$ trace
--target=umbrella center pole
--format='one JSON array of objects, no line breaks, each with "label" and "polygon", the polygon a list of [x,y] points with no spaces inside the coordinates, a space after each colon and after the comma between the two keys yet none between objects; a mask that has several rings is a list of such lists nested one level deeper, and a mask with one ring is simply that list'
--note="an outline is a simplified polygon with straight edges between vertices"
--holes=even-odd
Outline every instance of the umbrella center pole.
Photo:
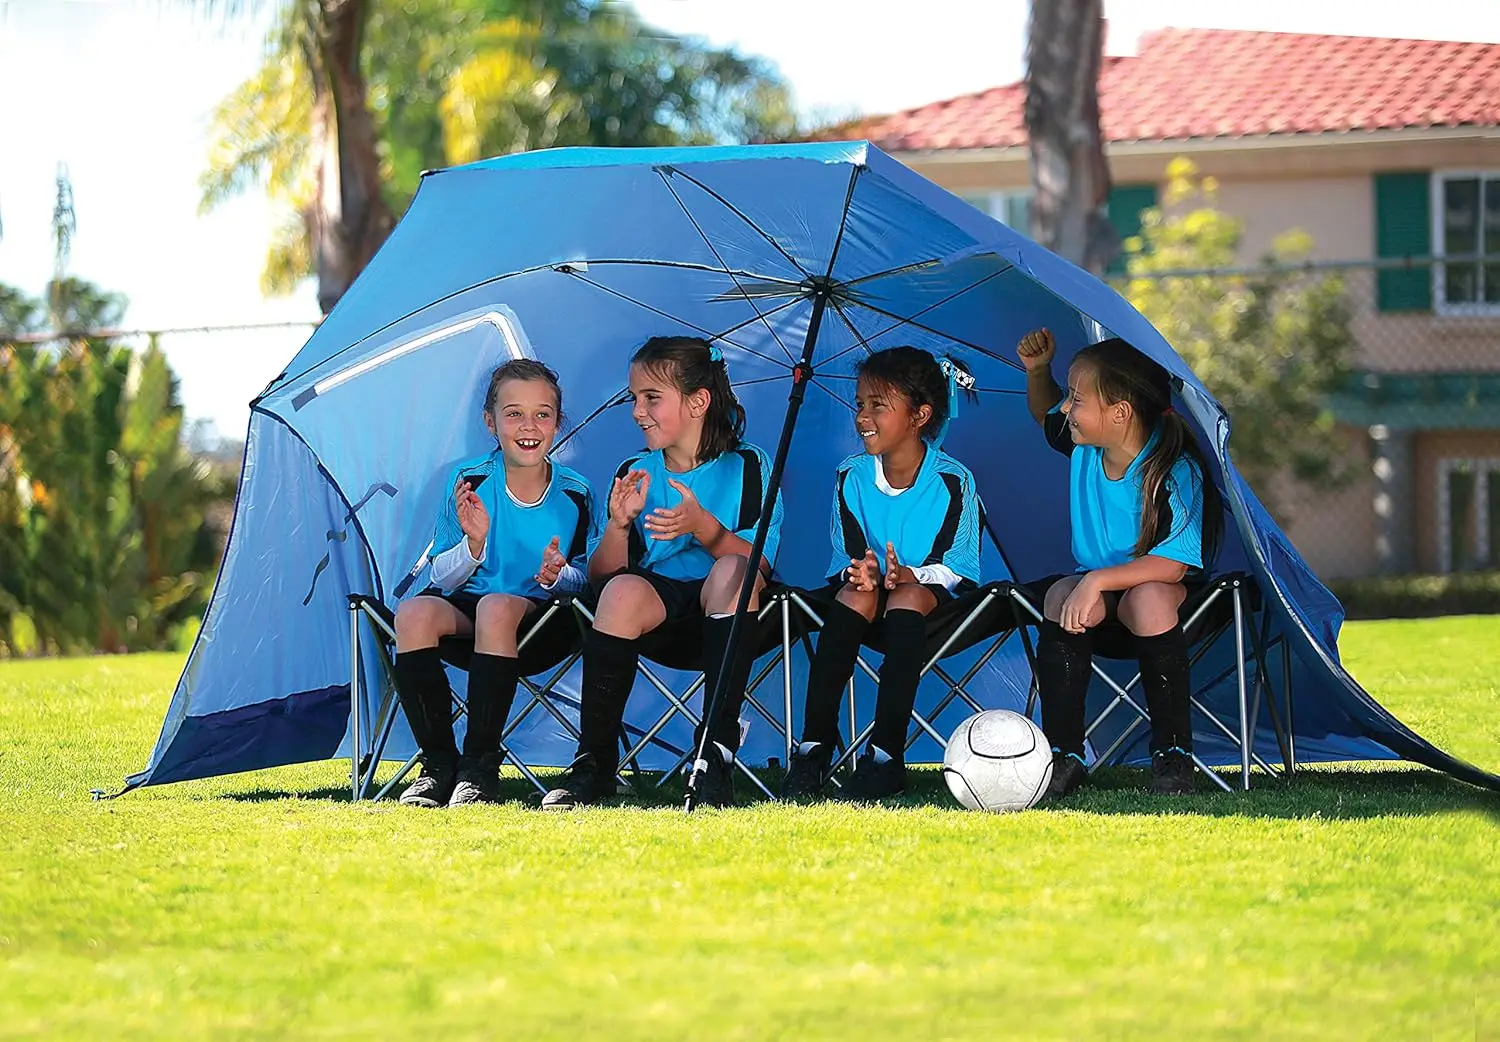
[{"label": "umbrella center pole", "polygon": [[813,363],[819,329],[834,286],[828,278],[813,277],[805,281],[803,289],[813,305],[800,359],[792,368],[788,405],[737,603],[723,659],[720,663],[704,663],[705,670],[717,670],[717,682],[706,690],[702,718],[703,722],[686,788],[684,810],[689,814],[697,807],[702,776],[707,767],[706,755],[720,755],[712,747],[711,734],[718,707],[725,696],[725,686],[732,673],[731,666],[745,637],[746,620],[749,615],[749,605],[764,556],[764,548],[774,507],[779,495],[790,446],[806,391],[815,374]]}]

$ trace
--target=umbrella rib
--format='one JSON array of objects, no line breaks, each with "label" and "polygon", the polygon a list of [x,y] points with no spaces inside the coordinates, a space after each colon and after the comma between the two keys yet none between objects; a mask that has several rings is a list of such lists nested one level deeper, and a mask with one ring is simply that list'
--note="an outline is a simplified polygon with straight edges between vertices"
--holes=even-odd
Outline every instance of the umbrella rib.
[{"label": "umbrella rib", "polygon": [[740,381],[731,381],[732,388],[738,388],[773,382],[779,382],[784,381],[788,378],[786,373]]},{"label": "umbrella rib", "polygon": [[832,275],[843,239],[853,193],[855,188],[856,180],[865,167],[861,165],[852,168],[842,210],[840,223],[825,275],[825,281],[831,281]]},{"label": "umbrella rib", "polygon": [[863,345],[868,354],[876,353],[861,341],[861,343],[849,346],[833,354],[822,360],[822,364],[826,365],[844,356],[853,352]]},{"label": "umbrella rib", "polygon": [[[824,361],[832,361],[845,355],[853,352],[854,347],[849,347]],[[871,353],[875,353],[876,349],[871,348]]]},{"label": "umbrella rib", "polygon": [[[936,266],[941,266],[942,258],[931,258],[925,260],[917,261],[857,278],[843,284],[847,287],[854,287],[870,281]],[[1012,269],[1014,265],[1001,258],[1005,265],[1003,269],[995,274],[1001,274]],[[998,254],[983,254],[998,257]]]},{"label": "umbrella rib", "polygon": [[[280,386],[299,380],[310,372],[359,347],[371,339],[420,312],[464,293],[516,277],[560,268],[560,263],[550,262],[503,273],[471,284],[431,301],[419,308],[392,320],[295,374],[282,373],[257,397],[263,397]],[[801,284],[792,280],[749,272],[720,269],[688,262],[615,258],[588,260],[579,258],[573,262],[592,265],[640,265],[673,267],[728,275],[732,278],[737,274],[760,281],[771,282],[797,288]]]},{"label": "umbrella rib", "polygon": [[[552,451],[553,455],[592,422],[609,409],[624,404],[628,399],[628,388],[622,388],[613,394],[581,421],[574,425],[553,445]],[[731,385],[736,388],[770,382],[786,380],[785,375],[779,375],[735,382]]]},{"label": "umbrella rib", "polygon": [[799,303],[804,302],[805,298],[798,296],[782,303],[763,314],[757,312],[756,316],[742,321],[721,333],[717,334],[709,339],[713,340],[726,339],[729,335],[758,321],[775,315],[789,307]]},{"label": "umbrella rib", "polygon": [[[742,212],[716,192],[679,168],[668,168],[671,175],[679,176],[695,185],[726,208],[779,252],[805,278],[812,278],[811,274],[774,239],[766,233]],[[668,174],[658,167],[657,173],[665,178]]]},{"label": "umbrella rib", "polygon": [[[840,319],[856,338],[858,342],[857,346],[863,347],[867,354],[874,353],[866,340],[848,318],[837,296],[829,298]],[[834,359],[855,349],[851,346],[833,356]]]},{"label": "umbrella rib", "polygon": [[[911,324],[926,331],[969,347],[988,357],[994,358],[1022,372],[1025,368],[1010,360],[1004,358],[977,344],[973,344],[914,321],[914,318],[898,322],[875,334],[871,339],[877,339],[904,324]],[[863,347],[867,353],[874,353],[868,343],[848,318],[840,305],[835,301],[836,312],[859,341],[858,345],[852,345],[822,360],[825,365],[852,352],[858,347]],[[966,287],[935,303],[917,314],[923,314],[1000,274],[996,272],[970,286]],[[853,303],[894,318],[899,316],[854,298]],[[988,389],[1003,393],[1025,393],[998,389]]]},{"label": "umbrella rib", "polygon": [[721,339],[737,349],[760,358],[775,365],[785,365],[782,361],[740,344],[722,337],[717,337],[712,331],[655,307],[605,285],[586,278],[576,270],[568,270],[568,274],[584,283],[657,315],[689,327],[709,338]]},{"label": "umbrella rib", "polygon": [[877,334],[877,338],[904,325],[909,325],[975,351],[1024,373],[1024,367],[1018,362],[1004,357],[981,345],[917,321],[913,318],[903,318],[897,314],[867,303],[860,303],[859,306],[894,319],[899,320]]},{"label": "umbrella rib", "polygon": [[939,265],[941,259],[933,258],[910,263],[850,280],[844,284],[846,288],[852,288],[867,282],[879,279]]},{"label": "umbrella rib", "polygon": [[826,365],[854,351],[862,346],[868,355],[874,353],[864,338],[848,318],[836,297],[830,297],[830,301],[834,306],[836,312],[845,325],[856,338],[858,342],[823,359],[820,364]]},{"label": "umbrella rib", "polygon": [[[908,320],[899,315],[888,311],[884,311],[877,306],[869,303],[859,295],[849,294],[848,299],[853,303],[875,310],[904,322],[914,320],[997,277],[1002,272],[990,272],[975,282],[959,288],[916,312]],[[875,335],[872,339],[877,338],[890,330],[886,329]]]},{"label": "umbrella rib", "polygon": [[1025,368],[1018,362],[995,353],[989,349],[954,335],[916,321],[921,316],[943,305],[999,276],[1002,271],[988,274],[976,282],[961,288],[920,310],[910,317],[904,317],[859,298],[851,296],[850,303],[897,320],[894,324],[882,330],[869,339],[877,339],[903,325],[910,325],[967,347],[1023,372]]},{"label": "umbrella rib", "polygon": [[800,282],[782,277],[765,275],[738,269],[730,269],[726,266],[721,268],[691,262],[619,258],[597,260],[580,260],[575,263],[597,266],[615,265],[619,266],[632,265],[664,267],[707,272],[726,275],[732,278],[739,276],[756,281],[769,282],[792,287],[800,287]]},{"label": "umbrella rib", "polygon": [[549,455],[553,454],[580,432],[591,422],[608,409],[624,403],[628,390],[623,388],[613,394],[579,423],[571,427],[563,437],[555,442]]},{"label": "umbrella rib", "polygon": [[319,360],[293,376],[285,373],[271,382],[275,386],[268,386],[256,399],[263,398],[281,386],[295,382],[321,366],[362,345],[374,337],[424,310],[468,291],[515,277],[550,269],[555,266],[549,263],[530,267],[498,275],[447,294],[416,309],[390,321],[355,341]]},{"label": "umbrella rib", "polygon": [[[1028,392],[1024,389],[985,387],[976,387],[972,389],[977,393],[988,393],[1014,395],[1024,395]],[[818,379],[829,380],[857,381],[858,377],[851,374],[841,374],[819,373]]]},{"label": "umbrella rib", "polygon": [[[724,269],[729,267],[713,243],[696,220],[687,206],[675,189],[667,175],[658,171],[663,183],[668,189],[684,214]],[[736,276],[731,274],[730,278],[741,295],[750,306],[790,362],[796,360],[771,325],[760,312],[752,297],[746,292]]]},{"label": "umbrella rib", "polygon": [[[970,345],[958,339],[914,321],[919,316],[976,287],[999,273],[992,273],[973,285],[965,287],[917,312],[911,319],[896,323],[874,334],[870,339],[876,340],[902,325],[908,323],[958,343],[963,343],[988,356],[990,352],[976,345]],[[867,342],[849,320],[840,307],[837,312],[867,351],[872,353]],[[894,318],[900,318],[900,316],[867,303],[856,297],[850,297],[851,302]],[[851,346],[835,354],[824,360],[825,364],[853,351],[855,347]]]},{"label": "umbrella rib", "polygon": [[852,413],[856,412],[854,407],[842,397],[835,393],[830,389],[822,385],[819,381],[822,377],[815,377],[809,382],[814,386],[818,388]]}]

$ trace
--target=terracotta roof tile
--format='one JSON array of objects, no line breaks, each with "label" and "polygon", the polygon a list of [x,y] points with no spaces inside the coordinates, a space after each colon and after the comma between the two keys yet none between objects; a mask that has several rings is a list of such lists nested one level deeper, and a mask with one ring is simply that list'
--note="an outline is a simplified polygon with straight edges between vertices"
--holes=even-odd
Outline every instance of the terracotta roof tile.
[{"label": "terracotta roof tile", "polygon": [[[1137,57],[1106,57],[1100,73],[1101,122],[1106,139],[1115,142],[1408,128],[1500,125],[1500,44],[1445,42],[1196,29],[1165,29],[1145,34]],[[846,125],[838,132],[866,137],[888,151],[989,148],[1025,145],[1023,116],[1024,84],[1016,83]]]}]

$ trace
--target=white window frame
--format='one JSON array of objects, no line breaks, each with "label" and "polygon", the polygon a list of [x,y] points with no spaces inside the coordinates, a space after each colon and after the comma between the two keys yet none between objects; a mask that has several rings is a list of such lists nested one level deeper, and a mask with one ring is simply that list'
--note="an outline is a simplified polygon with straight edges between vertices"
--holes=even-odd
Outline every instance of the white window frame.
[{"label": "white window frame", "polygon": [[[1478,178],[1481,182],[1488,180],[1500,180],[1500,168],[1486,170],[1476,169],[1455,169],[1433,170],[1430,179],[1431,238],[1434,256],[1446,256],[1443,185],[1449,180]],[[1445,264],[1433,263],[1431,272],[1434,309],[1438,315],[1463,316],[1500,317],[1500,303],[1472,302],[1449,303],[1446,299]],[[1483,251],[1483,188],[1481,196],[1478,254],[1482,259],[1478,263],[1482,266],[1487,258]],[[1500,263],[1500,255],[1496,255],[1493,262]]]},{"label": "white window frame", "polygon": [[988,215],[1025,236],[1031,233],[1028,227],[1017,228],[1009,223],[1006,219],[1008,204],[1014,200],[1024,200],[1030,202],[1034,194],[1031,188],[980,191],[959,193],[961,198],[980,209]]},{"label": "white window frame", "polygon": [[1496,566],[1495,553],[1498,548],[1489,545],[1489,480],[1500,481],[1500,457],[1440,458],[1437,467],[1437,486],[1439,554],[1440,571],[1444,574],[1453,573],[1452,506],[1449,488],[1451,474],[1469,467],[1475,473],[1476,549],[1479,558],[1488,569]]}]

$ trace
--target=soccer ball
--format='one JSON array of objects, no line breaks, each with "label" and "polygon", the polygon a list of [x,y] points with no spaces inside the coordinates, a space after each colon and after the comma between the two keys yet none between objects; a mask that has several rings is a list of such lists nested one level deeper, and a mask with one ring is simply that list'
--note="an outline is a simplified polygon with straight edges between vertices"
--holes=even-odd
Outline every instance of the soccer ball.
[{"label": "soccer ball", "polygon": [[1026,716],[1007,710],[986,710],[964,721],[951,736],[945,749],[943,775],[955,799],[967,809],[998,812],[1024,810],[1034,805],[1045,790],[1052,777],[1052,752],[1044,733]]}]

